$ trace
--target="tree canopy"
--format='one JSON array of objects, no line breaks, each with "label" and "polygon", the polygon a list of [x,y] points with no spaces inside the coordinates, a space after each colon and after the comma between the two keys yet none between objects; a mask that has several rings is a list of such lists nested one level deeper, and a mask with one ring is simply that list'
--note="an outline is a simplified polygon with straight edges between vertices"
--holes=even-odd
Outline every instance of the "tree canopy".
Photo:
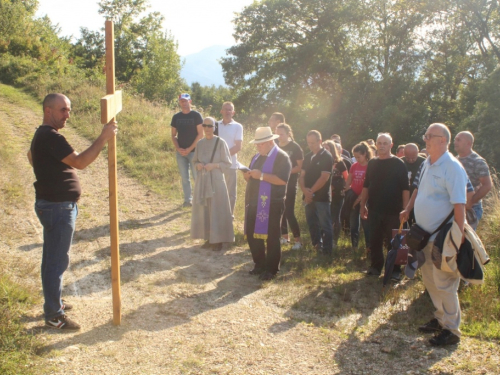
[{"label": "tree canopy", "polygon": [[500,61],[496,44],[500,39],[499,9],[496,0],[439,0],[435,2],[423,2],[415,0],[265,0],[255,2],[236,16],[234,35],[238,43],[229,49],[229,55],[223,61],[226,83],[235,89],[237,106],[250,113],[268,115],[277,110],[285,113],[299,136],[314,127],[322,131],[328,137],[333,133],[340,133],[347,144],[351,145],[363,139],[372,138],[380,131],[390,131],[395,140],[419,142],[423,131],[431,122],[443,122],[457,130],[471,124],[468,119],[478,108],[481,89]]}]

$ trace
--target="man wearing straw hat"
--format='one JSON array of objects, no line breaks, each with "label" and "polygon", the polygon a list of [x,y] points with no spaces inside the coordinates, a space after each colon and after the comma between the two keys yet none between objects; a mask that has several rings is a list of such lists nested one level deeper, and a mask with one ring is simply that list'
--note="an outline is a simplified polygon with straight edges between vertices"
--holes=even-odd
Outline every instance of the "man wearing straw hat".
[{"label": "man wearing straw hat", "polygon": [[279,270],[281,255],[280,239],[281,235],[281,219],[284,209],[284,202],[287,184],[291,170],[291,162],[288,155],[278,147],[274,141],[278,136],[274,135],[270,127],[261,127],[256,129],[255,139],[250,142],[255,145],[258,152],[252,159],[249,170],[245,172],[244,177],[247,182],[247,186],[245,198],[245,236],[249,245],[254,263],[254,267],[249,273],[253,275],[259,275],[261,280],[272,280]]}]

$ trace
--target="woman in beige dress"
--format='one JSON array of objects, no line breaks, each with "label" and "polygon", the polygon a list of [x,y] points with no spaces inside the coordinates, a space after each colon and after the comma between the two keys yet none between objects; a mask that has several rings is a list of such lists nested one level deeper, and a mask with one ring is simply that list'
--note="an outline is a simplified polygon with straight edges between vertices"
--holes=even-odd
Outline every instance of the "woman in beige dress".
[{"label": "woman in beige dress", "polygon": [[207,117],[203,121],[204,138],[197,143],[193,158],[193,162],[198,172],[195,183],[193,199],[191,229],[191,238],[196,239],[202,239],[206,241],[201,248],[222,249],[222,243],[234,243],[233,217],[231,211],[229,197],[223,172],[231,167],[232,163],[228,147],[223,139],[214,135],[215,121],[212,117]]}]

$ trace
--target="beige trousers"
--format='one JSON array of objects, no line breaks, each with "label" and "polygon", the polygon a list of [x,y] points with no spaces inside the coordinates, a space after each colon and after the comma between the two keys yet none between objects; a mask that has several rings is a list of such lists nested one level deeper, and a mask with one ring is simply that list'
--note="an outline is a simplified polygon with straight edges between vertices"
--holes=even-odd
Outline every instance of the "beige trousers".
[{"label": "beige trousers", "polygon": [[433,245],[433,242],[429,242],[423,250],[425,257],[425,262],[421,269],[422,269],[423,282],[429,294],[436,309],[434,315],[442,327],[449,330],[457,336],[462,335],[459,329],[461,317],[461,313],[458,295],[458,290],[460,279],[455,273],[444,272],[436,268],[433,263],[431,254]]}]

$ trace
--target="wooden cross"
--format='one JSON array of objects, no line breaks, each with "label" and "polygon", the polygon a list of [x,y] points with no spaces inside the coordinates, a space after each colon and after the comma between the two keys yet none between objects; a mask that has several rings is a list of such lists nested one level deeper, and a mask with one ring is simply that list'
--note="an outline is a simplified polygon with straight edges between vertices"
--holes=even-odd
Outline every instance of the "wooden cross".
[{"label": "wooden cross", "polygon": [[[113,310],[113,325],[121,325],[121,300],[120,277],[119,236],[118,209],[117,178],[116,145],[116,134],[108,143],[109,194],[110,216],[111,259],[111,272],[112,288]],[[121,112],[122,106],[122,91],[115,91],[115,70],[114,47],[114,27],[112,21],[105,21],[105,28],[106,68],[106,91],[107,95],[101,99],[101,123],[106,124],[115,119],[117,113]]]}]

